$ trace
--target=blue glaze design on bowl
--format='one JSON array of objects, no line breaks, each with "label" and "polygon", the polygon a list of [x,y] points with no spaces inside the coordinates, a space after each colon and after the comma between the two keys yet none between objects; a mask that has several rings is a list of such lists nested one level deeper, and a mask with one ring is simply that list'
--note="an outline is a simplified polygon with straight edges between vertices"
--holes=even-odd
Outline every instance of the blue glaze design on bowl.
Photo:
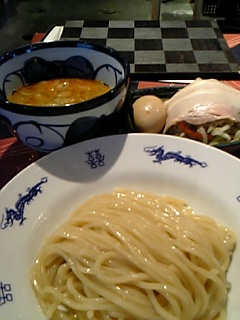
[{"label": "blue glaze design on bowl", "polygon": [[[62,125],[60,124],[42,123],[34,121],[21,121],[14,124],[13,127],[16,136],[25,144],[44,153],[51,151],[57,150],[59,144],[63,144],[65,139],[64,135],[60,130],[67,128],[71,125],[69,124]],[[44,138],[47,133],[48,138],[55,142],[50,146]],[[32,132],[29,135],[28,132]]]},{"label": "blue glaze design on bowl", "polygon": [[149,156],[154,157],[153,163],[157,163],[160,164],[164,161],[172,160],[175,162],[186,165],[190,167],[197,166],[195,165],[202,167],[202,168],[206,168],[207,167],[207,163],[193,158],[189,155],[184,155],[183,156],[182,151],[165,151],[164,145],[159,147],[155,146],[151,147],[148,146],[144,148],[144,150]]},{"label": "blue glaze design on bowl", "polygon": [[19,197],[15,204],[15,208],[7,208],[5,209],[5,213],[2,214],[2,218],[0,222],[0,227],[1,229],[5,229],[14,225],[14,222],[18,222],[21,227],[26,219],[27,219],[25,215],[25,209],[26,205],[30,205],[34,198],[40,193],[42,193],[42,185],[48,181],[47,177],[43,177],[40,181],[33,186],[27,189],[27,192],[24,194],[19,194]]}]

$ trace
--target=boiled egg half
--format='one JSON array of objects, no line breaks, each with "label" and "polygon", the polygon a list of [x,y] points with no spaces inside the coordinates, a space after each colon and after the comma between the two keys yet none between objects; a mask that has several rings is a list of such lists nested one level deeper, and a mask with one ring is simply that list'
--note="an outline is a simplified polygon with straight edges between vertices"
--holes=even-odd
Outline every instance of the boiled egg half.
[{"label": "boiled egg half", "polygon": [[166,107],[164,103],[161,99],[156,96],[150,95],[146,95],[136,99],[132,106],[133,108],[133,112],[134,122],[135,126],[139,131],[149,133],[158,133],[162,130],[164,126],[166,121],[167,113]]}]

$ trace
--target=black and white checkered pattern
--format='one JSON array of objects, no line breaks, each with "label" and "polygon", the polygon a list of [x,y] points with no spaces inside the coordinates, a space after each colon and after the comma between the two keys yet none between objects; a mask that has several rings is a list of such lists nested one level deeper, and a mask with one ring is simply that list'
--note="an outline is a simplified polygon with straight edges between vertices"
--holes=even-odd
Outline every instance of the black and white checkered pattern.
[{"label": "black and white checkered pattern", "polygon": [[192,77],[201,76],[225,75],[227,77],[238,74],[238,66],[216,22],[207,20],[199,21],[161,21],[161,25],[159,21],[120,21],[116,20],[84,21],[73,20],[66,23],[60,40],[82,40],[112,47],[125,55],[129,62],[132,75],[137,75],[144,78],[144,74],[163,78],[167,74]]}]

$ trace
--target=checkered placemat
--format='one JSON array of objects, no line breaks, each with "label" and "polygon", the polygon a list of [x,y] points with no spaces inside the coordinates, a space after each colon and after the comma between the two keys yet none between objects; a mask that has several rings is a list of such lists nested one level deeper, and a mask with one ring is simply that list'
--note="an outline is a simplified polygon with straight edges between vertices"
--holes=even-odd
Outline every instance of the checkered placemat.
[{"label": "checkered placemat", "polygon": [[109,46],[123,53],[127,58],[130,64],[131,72],[134,75],[179,74],[181,75],[185,73],[192,76],[225,74],[229,76],[229,73],[237,74],[239,68],[218,26],[217,22],[208,20],[198,21],[161,21],[120,21],[116,20],[90,21],[71,20],[66,22],[63,32],[61,36],[61,40],[82,40]]}]

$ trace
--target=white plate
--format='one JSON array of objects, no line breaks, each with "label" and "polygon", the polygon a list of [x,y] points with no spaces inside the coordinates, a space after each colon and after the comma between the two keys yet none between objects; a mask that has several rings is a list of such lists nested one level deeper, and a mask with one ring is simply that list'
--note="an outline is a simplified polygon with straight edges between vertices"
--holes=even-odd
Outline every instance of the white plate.
[{"label": "white plate", "polygon": [[[73,210],[92,195],[109,191],[117,186],[149,191],[159,194],[168,194],[185,199],[197,213],[209,215],[221,223],[233,229],[237,234],[238,242],[240,238],[240,160],[224,152],[212,147],[186,139],[156,134],[132,134],[106,137],[80,143],[60,150],[44,157],[24,170],[2,189],[0,195],[0,318],[4,320],[46,320],[39,309],[29,279],[29,273],[37,252],[40,248],[43,240],[51,231],[64,221]],[[240,264],[240,246],[237,246],[228,275],[228,279],[232,284],[232,288],[229,294],[228,319],[239,320],[240,308],[239,302],[240,292],[239,278]]]}]

